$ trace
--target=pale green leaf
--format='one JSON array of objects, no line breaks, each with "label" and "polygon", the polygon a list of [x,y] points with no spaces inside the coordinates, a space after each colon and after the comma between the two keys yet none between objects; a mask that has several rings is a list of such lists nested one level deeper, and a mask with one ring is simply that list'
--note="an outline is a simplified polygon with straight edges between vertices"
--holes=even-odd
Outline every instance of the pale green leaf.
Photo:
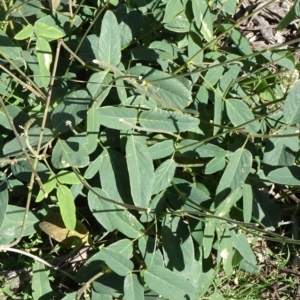
[{"label": "pale green leaf", "polygon": [[115,220],[117,229],[121,232],[126,236],[130,238],[138,238],[144,235],[145,230],[143,226],[136,218],[136,217],[126,210],[122,211],[123,210],[117,210]]},{"label": "pale green leaf", "polygon": [[227,156],[227,152],[221,148],[213,144],[208,144],[210,143],[204,144],[198,142],[200,141],[185,139],[184,141],[180,142],[177,148],[176,156],[195,157],[223,157]]},{"label": "pale green leaf", "polygon": [[155,176],[152,190],[152,194],[157,194],[164,189],[168,187],[174,176],[176,168],[176,164],[174,160],[173,159],[169,159],[165,161],[155,170]]},{"label": "pale green leaf", "polygon": [[180,13],[184,10],[184,8],[181,0],[169,0],[167,3],[164,16],[163,23],[167,23],[171,21]]},{"label": "pale green leaf", "polygon": [[36,48],[38,61],[39,65],[39,69],[41,77],[41,81],[44,88],[48,87],[48,86],[50,82],[50,75],[51,77],[50,70],[50,66],[52,62],[52,51],[50,45],[47,40],[41,37],[37,37],[36,44]]},{"label": "pale green leaf", "polygon": [[195,19],[196,24],[200,31],[203,36],[207,42],[211,42],[213,39],[213,24],[212,17],[211,15],[209,6],[206,0],[193,0],[192,3],[193,11]]},{"label": "pale green leaf", "polygon": [[76,225],[76,213],[75,200],[69,188],[64,185],[59,185],[57,189],[57,197],[59,205],[61,215],[64,223],[67,229],[71,231],[75,229]]},{"label": "pale green leaf", "polygon": [[145,299],[144,296],[144,288],[139,281],[136,274],[129,273],[125,278],[124,285],[124,300],[141,300]]},{"label": "pale green leaf", "polygon": [[283,167],[273,170],[268,174],[267,178],[272,182],[280,184],[293,185],[300,185],[300,166],[292,166],[288,167]]},{"label": "pale green leaf", "polygon": [[130,184],[131,192],[134,204],[141,207],[148,207],[148,204],[151,198],[151,193],[152,187],[154,180],[154,171],[153,162],[148,148],[145,144],[143,140],[131,135],[128,139],[126,145],[126,151],[127,167],[129,172]]},{"label": "pale green leaf", "polygon": [[47,24],[40,21],[41,22],[36,22],[34,28],[35,34],[39,37],[54,39],[58,39],[63,37],[65,33],[58,27],[50,26]]},{"label": "pale green leaf", "polygon": [[100,37],[98,43],[97,59],[116,66],[118,65],[121,59],[121,41],[119,29],[117,20],[114,14],[111,10],[107,10],[102,20]]},{"label": "pale green leaf", "polygon": [[25,27],[14,36],[14,39],[19,40],[23,40],[29,38],[33,35],[34,31],[33,25],[29,24]]},{"label": "pale green leaf", "polygon": [[214,157],[206,166],[205,164],[204,173],[207,174],[212,174],[217,172],[225,168],[226,162],[225,157]]},{"label": "pale green leaf", "polygon": [[117,274],[121,276],[125,276],[131,272],[132,271],[134,266],[132,262],[128,259],[127,259],[122,255],[115,251],[108,248],[102,248],[100,252],[100,257],[109,267],[112,270]]},{"label": "pale green leaf", "polygon": [[112,107],[106,106],[108,107],[102,107],[97,109],[95,113],[97,118],[99,118],[99,120],[100,124],[109,128],[120,130],[127,130],[132,128],[132,126],[136,125],[137,119],[137,110],[133,108],[124,108]]},{"label": "pale green leaf", "polygon": [[[43,183],[43,187],[47,194],[48,194],[47,197],[51,191],[56,187],[56,184],[57,182],[54,174],[51,174],[46,183]],[[38,202],[42,201],[45,197],[46,198],[44,193],[41,188],[39,192],[39,193],[35,201]]]},{"label": "pale green leaf", "polygon": [[94,161],[90,163],[87,169],[84,174],[84,178],[86,179],[90,179],[94,177],[99,170],[101,166],[101,164],[103,157],[102,155],[99,155]]},{"label": "pale green leaf", "polygon": [[148,286],[152,289],[157,292],[164,297],[170,299],[185,299],[194,300],[198,299],[198,294],[196,289],[193,285],[178,274],[176,274],[169,270],[165,268],[158,266],[152,266],[145,271],[144,278]]},{"label": "pale green leaf", "polygon": [[246,183],[244,183],[243,188],[243,214],[244,222],[246,223],[250,223],[252,215],[253,207],[253,196],[252,187],[250,184]]},{"label": "pale green leaf", "polygon": [[238,126],[250,121],[252,121],[252,122],[244,126],[246,130],[247,131],[256,133],[260,128],[260,126],[257,120],[255,120],[254,116],[250,109],[249,108],[243,101],[235,99],[227,99],[226,102],[226,108],[229,119],[230,119],[234,126]]},{"label": "pale green leaf", "polygon": [[235,190],[221,202],[217,209],[215,213],[216,216],[223,217],[227,215],[234,204],[240,199],[242,195],[242,191],[240,187]]},{"label": "pale green leaf", "polygon": [[174,152],[174,144],[173,140],[169,139],[161,142],[159,142],[150,147],[149,146],[149,151],[152,158],[153,159],[158,159],[163,158],[170,155]]},{"label": "pale green leaf", "polygon": [[186,115],[175,112],[166,111],[162,110],[154,110],[150,111],[143,111],[139,117],[139,123],[144,127],[152,129],[163,130],[173,132],[178,132],[187,131],[199,125],[199,119]]},{"label": "pale green leaf", "polygon": [[81,184],[81,182],[75,173],[67,170],[61,170],[56,176],[56,178],[60,183],[65,184],[73,185],[76,184]]}]

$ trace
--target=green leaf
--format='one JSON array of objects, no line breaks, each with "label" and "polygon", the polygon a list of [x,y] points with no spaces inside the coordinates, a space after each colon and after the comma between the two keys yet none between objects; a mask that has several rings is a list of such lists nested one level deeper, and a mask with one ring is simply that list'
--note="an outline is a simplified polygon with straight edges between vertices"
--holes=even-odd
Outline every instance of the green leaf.
[{"label": "green leaf", "polygon": [[219,223],[215,220],[209,220],[209,221],[205,223],[205,226],[203,240],[203,255],[205,259],[208,258],[211,253],[213,243],[215,235],[216,225]]},{"label": "green leaf", "polygon": [[192,270],[194,262],[194,248],[192,236],[190,234],[187,224],[185,224],[181,218],[177,217],[170,217],[168,214],[164,219],[162,229],[161,228],[162,236],[162,241],[164,257],[165,264],[169,269],[178,274],[182,276],[183,278],[188,279]]},{"label": "green leaf", "polygon": [[42,8],[43,4],[40,1],[36,0],[33,0],[29,1],[15,1],[7,13],[7,17],[8,16],[16,18],[22,18],[31,16],[36,14],[39,13]]},{"label": "green leaf", "polygon": [[130,129],[136,124],[137,120],[137,110],[133,108],[125,108],[111,107],[107,106],[109,107],[98,108],[95,113],[97,118],[98,116],[100,124],[109,128],[120,130],[126,130]]},{"label": "green leaf", "polygon": [[153,129],[162,130],[173,132],[178,132],[187,131],[199,125],[199,119],[186,115],[180,114],[176,112],[172,112],[161,110],[154,110],[150,111],[143,111],[139,117],[139,123],[144,127]]},{"label": "green leaf", "polygon": [[49,43],[45,39],[41,37],[37,37],[36,44],[36,48],[38,61],[39,65],[39,69],[41,77],[41,81],[43,88],[47,88],[50,82],[50,76],[51,78],[50,70],[50,66],[52,62],[52,51]]},{"label": "green leaf", "polygon": [[128,138],[126,145],[126,151],[127,165],[129,173],[130,184],[131,192],[134,204],[141,207],[148,207],[149,202],[151,198],[151,192],[154,179],[154,171],[152,159],[148,148],[142,140],[132,135]]},{"label": "green leaf", "polygon": [[122,211],[123,210],[117,210],[115,220],[117,229],[121,232],[126,236],[130,238],[136,239],[144,235],[144,231],[145,231],[144,227],[140,224],[136,217],[126,210]]},{"label": "green leaf", "polygon": [[155,176],[152,191],[152,195],[157,194],[161,191],[168,187],[174,176],[176,168],[176,164],[174,160],[173,159],[169,159],[165,161],[155,170]]},{"label": "green leaf", "polygon": [[59,185],[57,189],[57,197],[62,218],[67,229],[71,231],[75,229],[76,225],[76,213],[75,200],[69,188],[63,185]]},{"label": "green leaf", "polygon": [[[54,174],[51,174],[48,179],[46,183],[43,183],[43,186],[45,190],[48,195],[47,196],[49,195],[52,190],[56,187],[57,182]],[[37,197],[35,201],[38,202],[39,202],[46,198],[44,193],[40,188],[40,190]]]},{"label": "green leaf", "polygon": [[65,184],[73,185],[76,184],[81,184],[81,182],[75,173],[67,170],[61,170],[56,176],[56,178],[60,183]]},{"label": "green leaf", "polygon": [[51,157],[51,161],[53,165],[56,169],[60,169],[67,168],[71,166],[75,167],[80,168],[86,167],[89,163],[89,157],[84,147],[80,144],[76,142],[66,141],[59,139],[58,140],[53,149]]},{"label": "green leaf", "polygon": [[243,214],[244,222],[246,223],[250,223],[252,215],[253,207],[253,194],[252,187],[250,184],[246,183],[244,183],[243,188]]},{"label": "green leaf", "polygon": [[87,84],[87,88],[93,99],[94,103],[94,108],[101,106],[101,105],[109,93],[110,90],[112,86],[112,77],[108,71],[101,71],[103,72],[99,72],[92,74]]},{"label": "green leaf", "polygon": [[[23,152],[21,148],[17,139],[18,138],[14,138],[4,145],[3,150],[3,154],[10,157],[11,156],[15,157],[15,156],[23,154]],[[38,146],[39,137],[41,129],[40,127],[34,127],[29,129],[28,135],[28,139],[30,146],[34,149]],[[53,139],[53,135],[50,129],[45,127],[42,142],[42,146],[45,146],[49,141]],[[29,151],[26,143],[26,139],[25,136],[21,136],[20,139],[23,146],[27,151]]]},{"label": "green leaf", "polygon": [[117,274],[121,276],[125,276],[127,275],[133,270],[134,266],[132,262],[128,259],[127,259],[122,255],[115,251],[108,248],[102,248],[100,254],[101,259],[108,265],[110,269],[114,271]]},{"label": "green leaf", "polygon": [[212,17],[210,12],[210,8],[206,0],[195,0],[193,1],[192,2],[192,6],[196,24],[198,28],[199,28],[201,33],[207,42],[211,42],[213,39],[213,26]]},{"label": "green leaf", "polygon": [[292,185],[300,185],[300,167],[298,166],[292,166],[288,167],[284,167],[278,168],[270,172],[267,177],[270,181],[276,183],[281,184]]},{"label": "green leaf", "polygon": [[206,74],[204,78],[204,87],[206,87],[208,89],[212,89],[215,84],[220,81],[220,78],[222,78],[222,75],[224,71],[224,67],[222,66],[216,66],[216,67],[209,69]]},{"label": "green leaf", "polygon": [[32,276],[32,281],[31,285],[32,291],[32,295],[34,300],[39,300],[45,298],[51,298],[52,290],[49,280],[49,271],[46,271],[45,266],[43,263],[39,262],[34,262],[32,268],[33,273]]},{"label": "green leaf", "polygon": [[102,155],[99,155],[95,160],[90,163],[87,169],[84,174],[84,178],[86,179],[90,179],[94,177],[99,170],[100,168],[103,157]]},{"label": "green leaf", "polygon": [[295,63],[293,54],[289,51],[283,51],[277,52],[271,51],[266,51],[261,54],[265,57],[265,58],[271,62],[272,62],[289,70],[294,70],[295,68]]},{"label": "green leaf", "polygon": [[234,204],[240,199],[242,195],[242,191],[240,187],[239,187],[230,194],[227,198],[223,200],[217,208],[216,212],[215,213],[216,216],[223,217],[227,215]]},{"label": "green leaf", "polygon": [[[14,42],[10,39],[2,29],[0,29],[0,41],[1,39],[0,52],[3,53],[7,57],[14,60],[20,58],[21,56],[20,48],[16,46]],[[1,56],[2,58],[2,55]]]},{"label": "green leaf", "polygon": [[205,166],[204,171],[205,174],[212,174],[217,172],[225,168],[226,162],[225,157],[215,157]]},{"label": "green leaf", "polygon": [[184,141],[180,142],[177,148],[176,156],[195,157],[223,157],[227,156],[227,152],[221,148],[213,144],[208,144],[210,143],[204,144],[198,142],[200,141],[194,140],[185,139]]},{"label": "green leaf", "polygon": [[78,90],[65,97],[61,103],[57,106],[55,108],[52,113],[51,118],[52,125],[55,132],[63,133],[61,132],[71,131],[70,126],[67,125],[66,122],[71,122],[71,125],[74,126],[78,125],[82,120],[86,118],[86,112],[91,99],[87,92],[84,90]]},{"label": "green leaf", "polygon": [[253,122],[250,123],[246,125],[245,126],[246,131],[253,132],[257,132],[260,128],[258,121],[256,121],[253,114],[249,108],[243,101],[235,99],[227,99],[226,102],[226,107],[228,116],[234,126],[238,126],[252,120]]},{"label": "green leaf", "polygon": [[9,197],[7,188],[6,184],[4,184],[2,183],[0,187],[0,230],[5,218],[6,213],[8,206],[8,197]]},{"label": "green leaf", "polygon": [[198,294],[194,286],[180,275],[176,274],[169,270],[159,266],[152,266],[145,271],[144,278],[148,286],[152,289],[157,292],[164,297],[170,299],[185,299],[194,300],[198,299]]},{"label": "green leaf", "polygon": [[[16,206],[12,205],[8,205],[6,211],[4,221],[0,230],[0,245],[6,245],[13,241],[13,240],[19,236],[23,222],[25,210],[23,207]],[[38,218],[29,210],[25,225],[25,230],[22,236],[28,236],[32,234],[36,233],[35,225],[39,222]]]},{"label": "green leaf", "polygon": [[141,300],[145,299],[144,296],[144,289],[137,277],[137,275],[130,273],[125,277],[124,286],[124,300]]},{"label": "green leaf", "polygon": [[125,156],[121,153],[113,149],[109,149],[103,151],[101,155],[102,159],[101,164],[99,170],[101,185],[103,190],[107,193],[109,197],[117,201],[123,202],[132,203],[131,198],[129,186],[130,186],[129,180],[129,176],[126,163]]},{"label": "green leaf", "polygon": [[23,40],[29,38],[33,35],[34,31],[34,27],[30,24],[29,24],[25,27],[14,36],[14,39],[19,40]]},{"label": "green leaf", "polygon": [[237,234],[236,232],[232,230],[231,233],[232,243],[233,245],[239,252],[243,257],[246,260],[253,265],[256,265],[256,259],[254,254],[247,240],[247,237],[242,233]]},{"label": "green leaf", "polygon": [[121,41],[119,29],[117,20],[114,14],[111,10],[107,10],[102,20],[100,37],[98,43],[97,59],[116,66],[118,65],[121,59]]},{"label": "green leaf", "polygon": [[35,23],[34,30],[37,37],[40,37],[52,39],[57,39],[62,38],[65,34],[59,27],[49,26],[48,24],[44,23],[41,21]]},{"label": "green leaf", "polygon": [[[89,191],[88,196],[88,204],[91,212],[98,222],[107,230],[111,232],[116,229],[116,213],[117,207],[112,203],[106,201],[100,198],[91,191]],[[100,189],[95,187],[94,190],[99,194],[104,197],[108,198],[108,196],[104,191]]]},{"label": "green leaf", "polygon": [[119,253],[126,258],[129,259],[132,257],[133,251],[133,244],[131,240],[129,239],[121,239],[116,242],[112,244],[111,244],[106,248],[108,248],[115,251]]},{"label": "green leaf", "polygon": [[151,156],[153,160],[163,158],[170,155],[174,152],[174,144],[173,140],[170,139],[159,142],[148,148]]},{"label": "green leaf", "polygon": [[[229,34],[229,36],[237,47],[237,48],[241,53],[245,55],[249,55],[253,53],[253,52],[248,40],[245,37],[239,30],[233,29],[232,29]],[[225,30],[228,30],[229,28],[233,28],[233,25],[231,24],[224,24],[222,25]]]},{"label": "green leaf", "polygon": [[97,116],[96,109],[94,108],[92,108],[87,111],[87,134],[88,152],[89,154],[93,153],[96,149],[98,144],[98,138],[100,126],[100,121],[98,117]]},{"label": "green leaf", "polygon": [[283,29],[292,23],[297,17],[297,15],[300,16],[299,11],[299,5],[300,5],[299,1],[295,1],[294,5],[289,10],[286,15],[282,18],[276,28],[276,30],[281,30]]},{"label": "green leaf", "polygon": [[217,198],[221,201],[235,190],[243,185],[247,177],[250,172],[252,165],[252,156],[250,152],[246,149],[240,148],[233,153],[229,160],[229,162],[219,182],[216,192]]},{"label": "green leaf", "polygon": [[[164,72],[145,66],[136,66],[128,70],[129,75],[142,76],[143,84],[140,88],[156,96],[154,99],[158,104],[158,105],[166,108],[170,108],[170,106],[180,109],[187,107],[192,101],[190,82],[186,79],[181,79],[173,78],[168,74]],[[162,100],[159,101],[157,97]]]},{"label": "green leaf", "polygon": [[[25,111],[13,105],[7,105],[6,108],[8,112],[10,117],[12,118],[13,122],[17,129],[20,126],[18,125],[24,126],[24,125],[30,118],[27,113],[23,112]],[[5,114],[2,107],[0,107],[0,125],[4,127],[9,130],[13,130],[12,129],[6,115]]]},{"label": "green leaf", "polygon": [[166,7],[165,6],[165,11],[164,18],[162,22],[165,23],[167,23],[171,21],[180,13],[184,10],[184,8],[182,2],[179,0],[170,0],[172,1],[168,1]]},{"label": "green leaf", "polygon": [[[299,136],[291,136],[293,137],[272,138],[268,139],[265,146],[263,160],[264,164],[272,166],[291,166],[294,164],[296,152],[298,152],[299,148]],[[280,135],[289,134],[294,134],[298,132],[297,128],[291,129],[293,128],[285,128],[287,129],[277,131],[276,134]]]},{"label": "green leaf", "polygon": [[296,124],[300,122],[300,81],[298,81],[289,92],[284,103],[284,116],[288,124],[292,125]]},{"label": "green leaf", "polygon": [[153,265],[157,265],[163,267],[164,265],[163,257],[161,252],[160,249],[158,249],[154,239],[152,237],[148,236],[142,236],[138,241],[138,246],[143,260],[148,268],[152,266]]}]

